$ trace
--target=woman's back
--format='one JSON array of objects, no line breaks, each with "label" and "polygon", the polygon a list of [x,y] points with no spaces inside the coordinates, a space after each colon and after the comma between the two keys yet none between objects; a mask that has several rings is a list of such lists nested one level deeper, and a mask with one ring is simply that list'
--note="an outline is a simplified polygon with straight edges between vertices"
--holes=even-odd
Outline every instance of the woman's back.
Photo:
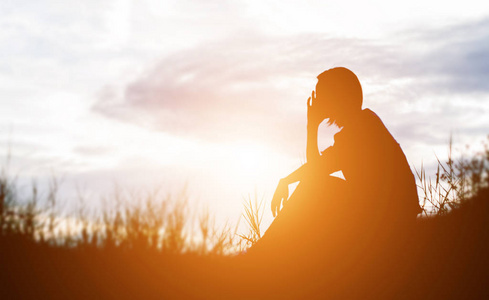
[{"label": "woman's back", "polygon": [[337,162],[343,173],[349,187],[356,199],[366,205],[376,209],[381,214],[389,213],[399,216],[415,216],[421,211],[418,200],[416,183],[406,158],[400,146],[392,136],[377,115],[369,109],[364,109],[358,115],[354,122],[350,123],[335,135],[335,143],[331,151]]}]

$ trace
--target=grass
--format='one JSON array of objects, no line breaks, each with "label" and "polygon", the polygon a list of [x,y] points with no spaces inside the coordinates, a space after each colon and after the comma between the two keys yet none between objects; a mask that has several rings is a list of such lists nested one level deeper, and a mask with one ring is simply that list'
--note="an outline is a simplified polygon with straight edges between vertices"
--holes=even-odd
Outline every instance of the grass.
[{"label": "grass", "polygon": [[475,196],[481,190],[489,186],[489,145],[487,141],[483,144],[483,150],[473,154],[466,158],[463,154],[456,160],[453,159],[452,139],[450,137],[448,156],[446,162],[442,162],[437,156],[437,170],[433,178],[426,175],[426,172],[422,164],[420,169],[415,169],[415,173],[418,180],[418,186],[420,191],[421,205],[423,209],[423,215],[444,215],[451,211]]},{"label": "grass", "polygon": [[476,298],[489,293],[485,287],[485,278],[489,278],[489,232],[489,148],[486,142],[483,151],[454,159],[450,142],[448,159],[443,161],[439,159],[436,174],[427,177],[425,168],[416,169],[424,218],[420,219],[415,228],[393,240],[379,242],[374,251],[354,245],[336,257],[319,248],[320,255],[287,260],[287,248],[274,254],[276,265],[269,256],[262,260],[249,258],[245,255],[235,255],[254,245],[264,235],[261,226],[265,201],[256,196],[245,199],[243,217],[248,227],[246,234],[238,233],[238,225],[227,224],[218,228],[211,213],[205,209],[197,213],[190,211],[186,190],[174,196],[156,190],[146,193],[130,193],[117,186],[112,195],[104,199],[103,209],[98,212],[88,210],[88,199],[79,192],[77,209],[72,214],[62,213],[62,204],[58,196],[59,182],[53,178],[43,198],[34,183],[27,199],[20,199],[15,177],[2,170],[0,180],[0,298],[38,298],[40,294],[52,298],[85,298],[124,299],[147,298],[194,299],[210,298],[257,299],[334,298],[357,298],[370,299],[414,298],[437,299]]},{"label": "grass", "polygon": [[88,248],[152,249],[163,252],[183,253],[188,252],[199,252],[207,254],[226,254],[240,249],[240,243],[235,233],[228,225],[221,229],[217,229],[206,210],[199,217],[199,229],[190,225],[188,201],[185,190],[175,197],[155,191],[144,195],[124,192],[118,187],[111,197],[103,199],[103,210],[97,214],[90,214],[86,206],[87,200],[80,195],[77,208],[72,214],[63,214],[57,196],[59,187],[56,179],[52,180],[46,197],[41,199],[37,187],[33,184],[30,198],[22,200],[19,199],[15,181],[9,178],[4,170],[0,179],[0,238],[5,239],[22,239],[53,246]]},{"label": "grass", "polygon": [[250,195],[244,202],[244,217],[248,227],[248,235],[240,234],[239,237],[246,242],[247,246],[251,247],[257,243],[261,239],[262,235],[261,224],[264,212],[264,201],[263,197],[259,202],[256,193],[253,201]]}]

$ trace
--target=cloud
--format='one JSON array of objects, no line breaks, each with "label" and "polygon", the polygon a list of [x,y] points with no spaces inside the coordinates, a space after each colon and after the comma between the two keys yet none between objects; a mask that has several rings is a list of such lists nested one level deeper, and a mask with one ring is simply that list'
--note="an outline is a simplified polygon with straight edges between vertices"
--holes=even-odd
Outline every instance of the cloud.
[{"label": "cloud", "polygon": [[487,29],[489,25],[489,16],[476,21],[467,22],[444,28],[418,30],[418,32],[404,32],[404,38],[401,34],[401,45],[406,47],[406,59],[401,59],[402,63],[397,64],[392,70],[394,74],[403,74],[407,76],[418,78],[420,85],[424,92],[465,94],[470,93],[484,93],[489,92],[489,86],[486,81],[489,76],[489,33]]},{"label": "cloud", "polygon": [[[377,90],[366,93],[366,105],[378,108],[384,114],[396,133],[403,135],[406,140],[416,140],[428,143],[445,141],[445,126],[456,124],[463,126],[461,115],[474,109],[450,98],[453,94],[469,96],[475,92],[486,93],[489,87],[486,83],[489,66],[485,53],[489,53],[489,34],[480,28],[487,27],[489,18],[481,21],[459,25],[453,28],[425,30],[425,34],[408,34],[388,44],[375,40],[332,38],[318,34],[286,36],[266,36],[256,33],[239,32],[231,38],[210,42],[164,57],[154,66],[124,87],[107,86],[100,93],[92,110],[107,116],[153,129],[191,138],[217,141],[258,140],[283,148],[292,147],[295,154],[303,148],[305,139],[305,101],[308,96],[308,90],[314,87],[316,75],[329,67],[346,66],[355,71],[363,83],[382,86]],[[481,106],[488,107],[487,98],[481,98]],[[487,130],[482,122],[475,130],[482,131]],[[433,116],[437,116],[439,122],[433,121]],[[447,101],[440,100],[440,96],[445,96]],[[428,106],[434,110],[425,111]],[[479,32],[475,36],[469,32]]]},{"label": "cloud", "polygon": [[74,147],[73,150],[74,153],[85,156],[104,156],[110,154],[114,152],[114,150],[109,147],[95,146],[77,145],[79,146]]},{"label": "cloud", "polygon": [[[367,53],[374,53],[370,56],[380,55],[378,51],[366,51],[370,46],[359,40],[342,40],[325,38],[318,35],[283,37],[268,37],[255,34],[242,34],[237,37],[206,44],[165,57],[156,65],[129,84],[121,88],[107,86],[99,94],[98,102],[93,106],[93,110],[110,117],[178,135],[201,139],[220,141],[244,140],[249,139],[263,141],[280,147],[293,144],[302,149],[305,138],[305,103],[316,82],[315,76],[325,69],[324,62],[331,62],[329,67],[335,66],[333,62],[349,61],[358,64]],[[348,51],[344,51],[346,43]]]}]

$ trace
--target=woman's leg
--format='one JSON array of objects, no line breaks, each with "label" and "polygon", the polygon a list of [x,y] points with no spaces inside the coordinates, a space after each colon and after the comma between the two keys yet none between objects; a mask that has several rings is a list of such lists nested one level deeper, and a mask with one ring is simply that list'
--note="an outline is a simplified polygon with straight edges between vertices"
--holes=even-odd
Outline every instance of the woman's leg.
[{"label": "woman's leg", "polygon": [[311,240],[316,240],[321,239],[324,234],[326,229],[334,225],[338,220],[345,202],[346,182],[336,177],[327,176],[326,178],[314,181],[304,181],[300,182],[296,189],[284,206],[259,242],[254,246],[252,250],[257,250],[261,249],[265,250],[280,249],[280,251],[288,251],[307,246]]}]

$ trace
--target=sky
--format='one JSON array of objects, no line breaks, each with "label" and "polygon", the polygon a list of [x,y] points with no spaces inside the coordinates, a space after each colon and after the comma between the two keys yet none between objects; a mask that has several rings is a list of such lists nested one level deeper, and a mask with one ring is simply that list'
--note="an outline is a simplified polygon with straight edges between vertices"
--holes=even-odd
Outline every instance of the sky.
[{"label": "sky", "polygon": [[[305,162],[306,122],[306,102],[317,81],[316,76],[324,70],[339,66],[347,67],[357,74],[364,90],[364,106],[375,111],[402,147],[412,167],[426,166],[431,171],[437,157],[446,157],[450,135],[456,150],[468,145],[477,149],[489,133],[489,6],[482,1],[295,1],[176,1],[144,0],[28,1],[2,1],[0,11],[0,160],[17,177],[20,188],[28,189],[34,181],[44,187],[53,175],[61,181],[60,195],[71,207],[81,192],[97,207],[100,198],[111,193],[116,185],[129,190],[145,191],[158,187],[173,195],[186,188],[193,206],[206,208],[220,220],[236,220],[243,211],[243,199],[264,199],[266,225],[272,220],[269,205],[277,181]],[[318,143],[323,148],[330,146],[337,129],[322,124]]]}]

